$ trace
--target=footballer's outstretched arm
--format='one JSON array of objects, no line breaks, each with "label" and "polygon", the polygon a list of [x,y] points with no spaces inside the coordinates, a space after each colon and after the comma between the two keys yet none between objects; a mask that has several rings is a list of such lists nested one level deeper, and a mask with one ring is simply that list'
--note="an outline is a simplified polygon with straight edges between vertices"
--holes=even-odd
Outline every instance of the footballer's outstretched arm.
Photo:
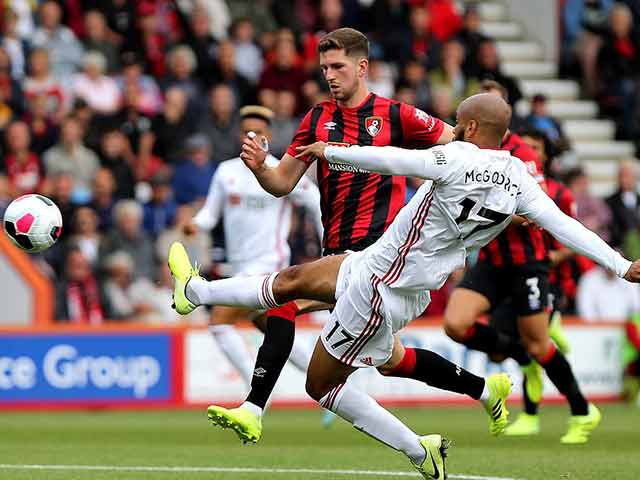
[{"label": "footballer's outstretched arm", "polygon": [[390,175],[407,176],[437,180],[444,174],[447,167],[446,162],[439,162],[435,156],[436,148],[440,150],[447,149],[446,145],[424,150],[413,150],[390,146],[361,146],[353,145],[349,147],[343,147],[327,145],[323,142],[315,142],[314,144],[298,147],[299,154],[295,157],[300,158],[311,156],[322,157],[326,158],[328,162],[352,165],[363,170]]},{"label": "footballer's outstretched arm", "polygon": [[614,272],[620,277],[636,283],[640,282],[640,262],[633,263],[626,259],[611,247],[595,233],[585,227],[578,221],[563,213],[557,205],[542,190],[532,178],[519,196],[518,207],[516,213],[527,217],[545,229],[564,245],[579,253],[591,259]]}]

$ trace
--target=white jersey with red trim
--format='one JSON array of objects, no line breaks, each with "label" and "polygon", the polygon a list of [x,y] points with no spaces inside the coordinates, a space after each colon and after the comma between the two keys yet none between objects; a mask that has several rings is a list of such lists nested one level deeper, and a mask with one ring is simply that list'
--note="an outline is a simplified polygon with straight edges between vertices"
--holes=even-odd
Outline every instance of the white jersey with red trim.
[{"label": "white jersey with red trim", "polygon": [[[292,204],[303,206],[309,212],[318,232],[319,238],[322,239],[322,227],[320,209],[320,195],[317,187],[308,177],[303,176],[290,195],[278,198],[265,191],[239,157],[221,163],[214,175],[204,204],[193,220],[199,228],[211,231],[223,218],[227,258],[231,264],[234,275],[266,273],[276,271],[290,265],[290,250],[287,240],[291,226]],[[279,160],[269,154],[266,163],[272,167],[277,165]]]},{"label": "white jersey with red trim", "polygon": [[546,229],[565,245],[603,264],[621,276],[628,270],[630,264],[596,235],[568,216],[564,215],[530,175],[522,161],[501,150],[481,149],[469,142],[454,142],[426,150],[409,150],[392,147],[326,147],[324,153],[329,161],[354,165],[361,169],[383,173],[418,177],[430,180],[421,186],[412,199],[399,213],[391,225],[378,241],[363,252],[367,266],[386,285],[395,289],[414,291],[439,289],[454,270],[464,266],[468,251],[478,249],[495,237],[507,226],[514,214],[526,216]]}]

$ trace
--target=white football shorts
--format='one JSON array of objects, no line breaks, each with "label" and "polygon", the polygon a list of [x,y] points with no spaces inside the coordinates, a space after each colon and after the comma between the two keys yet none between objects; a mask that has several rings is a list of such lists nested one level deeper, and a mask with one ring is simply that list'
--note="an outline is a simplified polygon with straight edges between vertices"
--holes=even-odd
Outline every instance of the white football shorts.
[{"label": "white football shorts", "polygon": [[393,289],[382,283],[378,277],[371,272],[366,263],[363,251],[349,254],[340,267],[336,287],[336,305],[322,331],[321,340],[326,350],[337,359],[346,364],[355,367],[375,367],[383,365],[391,357],[394,343],[393,334],[400,330],[422,313],[431,301],[428,290],[408,294]]}]

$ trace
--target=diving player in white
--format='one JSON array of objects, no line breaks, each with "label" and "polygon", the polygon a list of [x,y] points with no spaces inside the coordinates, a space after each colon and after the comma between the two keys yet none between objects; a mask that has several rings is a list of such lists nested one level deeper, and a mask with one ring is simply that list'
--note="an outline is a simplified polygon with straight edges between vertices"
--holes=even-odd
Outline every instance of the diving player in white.
[{"label": "diving player in white", "polygon": [[[192,223],[186,225],[184,230],[187,235],[199,230],[211,231],[223,218],[226,254],[234,277],[265,274],[285,268],[290,262],[290,250],[287,240],[290,230],[293,204],[304,207],[315,225],[318,236],[322,239],[322,226],[320,214],[320,196],[317,186],[304,175],[293,191],[285,197],[275,197],[264,190],[239,157],[222,162],[214,174],[205,203],[195,216]],[[237,370],[246,384],[250,385],[253,373],[253,358],[233,324],[249,316],[256,321],[257,314],[244,308],[221,306],[216,306],[211,313],[209,329],[222,352]],[[270,123],[274,113],[262,106],[245,106],[240,111],[240,134],[243,139],[250,132],[271,141]],[[305,373],[311,352],[299,342],[295,342],[290,358],[291,363]],[[274,167],[280,161],[268,154],[266,162]]]},{"label": "diving player in white", "polygon": [[[359,253],[329,257],[267,276],[206,282],[193,272],[183,248],[177,243],[171,247],[169,263],[176,282],[174,293],[178,312],[187,313],[200,304],[242,305],[257,308],[271,307],[296,298],[307,298],[337,304],[317,344],[307,373],[307,391],[309,395],[362,431],[408,456],[413,466],[426,478],[442,480],[444,476],[443,438],[439,434],[420,437],[368,396],[345,381],[356,368],[367,366],[393,366],[403,357],[394,351],[393,334],[422,312],[429,302],[429,289],[439,289],[452,271],[463,265],[469,250],[480,248],[503,230],[514,215],[522,215],[542,226],[565,245],[597,261],[629,281],[640,282],[640,262],[630,263],[578,222],[563,214],[531,177],[522,162],[498,148],[510,120],[510,109],[503,99],[489,94],[471,96],[459,105],[455,130],[457,142],[427,150],[410,151],[392,147],[332,147],[319,142],[302,149],[300,155],[325,156],[329,162],[352,164],[364,170],[429,179],[400,213],[386,232],[375,244]],[[492,431],[501,432],[507,388],[496,394],[488,378],[479,397],[489,414]],[[457,367],[448,376],[466,375],[470,383],[479,378]]]}]

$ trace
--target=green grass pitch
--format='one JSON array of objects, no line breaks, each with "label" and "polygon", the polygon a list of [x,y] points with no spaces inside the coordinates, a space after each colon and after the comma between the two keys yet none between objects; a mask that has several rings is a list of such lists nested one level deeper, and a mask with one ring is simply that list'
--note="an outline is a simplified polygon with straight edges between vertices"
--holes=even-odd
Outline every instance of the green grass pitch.
[{"label": "green grass pitch", "polygon": [[[205,411],[181,411],[49,413],[0,412],[0,479],[23,480],[88,480],[125,479],[199,480],[206,479],[261,480],[300,480],[414,478],[408,461],[401,455],[367,437],[339,419],[329,431],[320,428],[320,410],[273,410],[266,418],[263,440],[257,445],[241,445],[232,432],[215,430],[208,425]],[[418,433],[443,433],[456,443],[450,451],[448,467],[450,478],[485,480],[489,478],[544,480],[636,479],[640,471],[640,409],[623,405],[601,405],[603,421],[587,446],[561,446],[558,439],[564,431],[568,412],[564,407],[544,406],[542,410],[542,433],[535,437],[516,439],[506,437],[492,438],[487,434],[485,413],[478,407],[430,407],[393,410]],[[52,465],[60,466],[87,465],[97,470],[53,469]],[[121,470],[130,466],[154,468],[146,470]],[[41,465],[42,469],[26,469],[28,465]],[[241,468],[257,469],[251,472],[233,471]],[[383,475],[363,471],[392,472]],[[310,471],[287,471],[290,469],[306,469]],[[334,470],[353,471],[339,474]],[[165,467],[177,467],[173,472]]]}]

